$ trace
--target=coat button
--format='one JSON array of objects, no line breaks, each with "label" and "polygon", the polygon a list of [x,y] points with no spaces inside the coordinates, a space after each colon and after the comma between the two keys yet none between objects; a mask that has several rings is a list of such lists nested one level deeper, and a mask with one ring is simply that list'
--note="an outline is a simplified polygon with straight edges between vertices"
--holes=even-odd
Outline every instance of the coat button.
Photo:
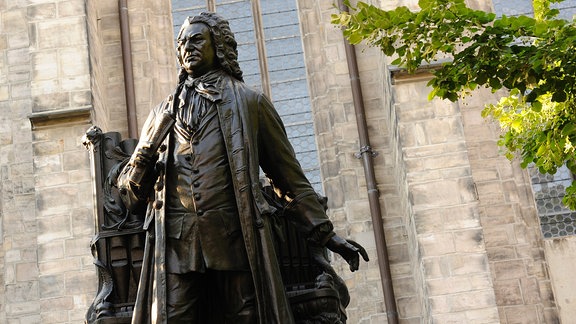
[{"label": "coat button", "polygon": [[195,193],[194,196],[195,201],[196,200],[200,200],[201,198],[201,197],[200,193]]},{"label": "coat button", "polygon": [[200,182],[196,181],[198,182],[194,182],[193,185],[196,189],[197,188],[200,186]]},{"label": "coat button", "polygon": [[153,203],[153,208],[156,209],[161,209],[163,206],[163,202],[160,200],[158,200]]},{"label": "coat button", "polygon": [[204,212],[201,208],[200,210],[197,211],[197,215],[199,216],[203,216]]},{"label": "coat button", "polygon": [[164,182],[162,181],[157,181],[154,186],[154,187],[156,191],[160,191],[163,190],[164,186]]},{"label": "coat button", "polygon": [[185,156],[185,160],[187,161],[191,161],[192,157],[190,155],[186,155],[188,156]]},{"label": "coat button", "polygon": [[194,169],[191,171],[195,174],[198,174],[199,172],[199,170],[198,169]]},{"label": "coat button", "polygon": [[165,144],[161,144],[159,147],[159,152],[163,152],[166,151],[167,146]]}]

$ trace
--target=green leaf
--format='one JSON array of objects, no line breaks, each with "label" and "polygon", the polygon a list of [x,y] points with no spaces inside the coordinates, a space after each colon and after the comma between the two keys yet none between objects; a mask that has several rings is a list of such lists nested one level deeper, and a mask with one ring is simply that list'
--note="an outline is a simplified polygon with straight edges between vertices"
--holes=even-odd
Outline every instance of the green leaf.
[{"label": "green leaf", "polygon": [[564,136],[568,136],[575,135],[576,133],[576,125],[572,123],[567,123],[562,129],[561,134]]},{"label": "green leaf", "polygon": [[567,97],[566,92],[562,91],[564,90],[558,90],[560,91],[555,91],[552,96],[552,101],[557,102],[562,102],[566,101]]}]

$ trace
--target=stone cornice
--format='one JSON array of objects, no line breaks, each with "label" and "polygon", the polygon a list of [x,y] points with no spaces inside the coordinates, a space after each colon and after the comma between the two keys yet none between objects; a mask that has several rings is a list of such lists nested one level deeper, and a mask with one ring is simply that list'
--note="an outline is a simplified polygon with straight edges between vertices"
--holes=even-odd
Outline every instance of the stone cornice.
[{"label": "stone cornice", "polygon": [[71,123],[89,123],[93,117],[91,115],[93,108],[92,106],[84,106],[82,107],[70,108],[46,111],[31,113],[28,117],[31,123],[33,129]]}]

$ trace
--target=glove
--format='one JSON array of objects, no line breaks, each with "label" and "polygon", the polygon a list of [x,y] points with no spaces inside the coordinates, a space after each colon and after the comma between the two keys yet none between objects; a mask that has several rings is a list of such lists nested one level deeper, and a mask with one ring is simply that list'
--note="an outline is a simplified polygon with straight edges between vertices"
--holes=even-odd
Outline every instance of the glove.
[{"label": "glove", "polygon": [[354,241],[350,240],[346,240],[342,238],[337,235],[333,235],[328,241],[325,246],[330,250],[342,256],[346,261],[349,265],[352,272],[358,270],[359,266],[359,256],[361,255],[365,262],[369,261],[369,258],[365,249],[361,245]]}]

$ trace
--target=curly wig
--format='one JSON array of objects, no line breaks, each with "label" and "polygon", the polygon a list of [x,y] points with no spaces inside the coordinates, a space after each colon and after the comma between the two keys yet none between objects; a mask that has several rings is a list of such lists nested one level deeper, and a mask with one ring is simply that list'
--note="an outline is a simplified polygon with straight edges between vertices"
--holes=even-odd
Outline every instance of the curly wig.
[{"label": "curly wig", "polygon": [[[202,23],[208,26],[214,44],[216,57],[221,68],[236,79],[243,81],[243,73],[239,65],[238,60],[237,43],[231,30],[228,21],[219,15],[211,12],[203,12],[198,15],[191,17],[187,17],[180,29],[177,40],[179,40],[186,27],[194,23]],[[178,50],[177,54],[180,65],[184,64]],[[181,46],[179,43],[178,48]]]}]

